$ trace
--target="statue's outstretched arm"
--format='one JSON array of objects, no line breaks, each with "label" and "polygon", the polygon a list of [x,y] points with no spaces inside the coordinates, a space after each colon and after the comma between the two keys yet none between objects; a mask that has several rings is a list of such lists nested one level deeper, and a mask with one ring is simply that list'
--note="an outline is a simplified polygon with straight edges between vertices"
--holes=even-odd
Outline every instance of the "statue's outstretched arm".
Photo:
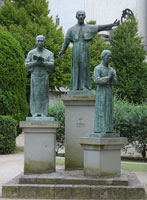
[{"label": "statue's outstretched arm", "polygon": [[111,30],[113,26],[114,27],[119,25],[119,21],[117,20],[115,20],[114,23],[105,25],[99,25],[98,28],[98,33],[100,31]]}]

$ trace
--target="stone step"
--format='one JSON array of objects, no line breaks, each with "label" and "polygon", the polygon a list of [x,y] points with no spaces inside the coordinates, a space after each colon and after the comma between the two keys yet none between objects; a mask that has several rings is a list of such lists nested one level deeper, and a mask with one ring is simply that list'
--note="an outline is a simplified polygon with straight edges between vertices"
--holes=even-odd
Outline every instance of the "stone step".
[{"label": "stone step", "polygon": [[[82,171],[76,171],[60,171],[53,173],[48,174],[26,175],[21,174],[7,184],[3,185],[2,190],[2,198],[29,199],[81,199],[114,200],[141,200],[145,199],[145,191],[143,187],[140,183],[135,174],[127,173],[120,176],[122,177],[108,178],[99,178],[85,177]],[[120,181],[121,182],[116,185],[115,184]]]},{"label": "stone step", "polygon": [[136,187],[132,186],[128,187],[129,186],[102,186],[82,185],[44,185],[36,185],[30,184],[31,185],[22,184],[10,185],[12,184],[8,185],[3,185],[2,196],[4,198],[15,198],[22,199],[20,198],[29,199],[29,198],[36,199],[96,199],[100,200],[107,199],[123,200],[144,199],[144,189],[140,187]]},{"label": "stone step", "polygon": [[59,184],[70,185],[68,184],[75,185],[108,185],[113,185],[120,186],[118,185],[127,186],[128,184],[128,178],[125,176],[118,177],[114,178],[95,178],[87,177],[87,178],[83,176],[84,177],[64,177],[66,176],[57,177],[47,174],[45,175],[39,175],[41,176],[35,175],[24,175],[19,178],[19,183],[22,184]]}]

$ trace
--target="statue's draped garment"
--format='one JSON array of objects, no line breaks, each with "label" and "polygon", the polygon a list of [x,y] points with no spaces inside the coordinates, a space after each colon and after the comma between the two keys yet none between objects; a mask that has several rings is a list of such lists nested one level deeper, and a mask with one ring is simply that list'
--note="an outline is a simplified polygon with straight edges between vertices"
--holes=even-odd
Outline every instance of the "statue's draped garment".
[{"label": "statue's draped garment", "polygon": [[[48,115],[49,97],[49,81],[48,76],[50,69],[50,67],[48,66],[36,66],[38,65],[31,67],[27,67],[28,71],[32,72],[31,73],[31,85],[30,104],[30,111],[32,116],[35,114],[42,114],[46,116]],[[33,57],[34,55],[38,57],[40,56],[45,59],[44,60],[44,61],[52,64],[54,63],[54,60],[53,53],[46,49],[43,50],[42,53],[38,52],[37,49],[32,49],[28,54],[26,60],[26,64],[27,64],[34,61]]]},{"label": "statue's draped garment", "polygon": [[[112,133],[113,131],[113,97],[112,84],[115,84],[117,81],[116,73],[114,69],[111,67],[105,67],[102,63],[94,68],[94,80],[97,85],[98,85],[96,91],[96,99],[95,112],[94,131],[96,133]],[[110,70],[113,71],[113,75],[111,79],[107,84],[106,76],[107,78]]]},{"label": "statue's draped garment", "polygon": [[77,24],[75,26],[71,27],[68,31],[66,35],[64,44],[63,45],[63,50],[65,50],[70,42],[74,43],[73,44],[72,55],[72,89],[75,90],[81,90],[86,88],[86,89],[90,90],[91,88],[90,68],[89,53],[89,47],[88,43],[99,30],[98,31],[99,26],[95,25],[89,25],[85,24],[81,25]]}]

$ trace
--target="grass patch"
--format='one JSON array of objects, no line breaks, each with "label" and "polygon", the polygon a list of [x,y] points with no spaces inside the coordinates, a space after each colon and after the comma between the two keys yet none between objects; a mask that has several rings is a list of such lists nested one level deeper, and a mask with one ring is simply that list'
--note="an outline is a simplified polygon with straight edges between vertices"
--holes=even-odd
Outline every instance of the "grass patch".
[{"label": "grass patch", "polygon": [[65,163],[65,157],[56,157],[56,165],[64,165]]},{"label": "grass patch", "polygon": [[138,162],[127,162],[123,161],[122,163],[121,161],[121,168],[125,170],[136,171],[138,171],[147,172],[147,163],[144,163],[140,162],[142,163]]},{"label": "grass patch", "polygon": [[[122,161],[121,164],[121,168],[125,170],[136,171],[138,171],[147,172],[147,163],[144,163],[140,162],[142,163],[138,162],[128,162]],[[59,165],[64,165],[65,163],[65,157],[56,157],[56,164]]]}]

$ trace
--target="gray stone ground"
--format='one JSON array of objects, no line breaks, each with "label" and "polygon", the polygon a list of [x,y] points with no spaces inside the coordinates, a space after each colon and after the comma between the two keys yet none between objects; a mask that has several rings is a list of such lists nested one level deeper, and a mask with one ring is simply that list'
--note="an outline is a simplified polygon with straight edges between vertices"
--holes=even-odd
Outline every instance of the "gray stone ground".
[{"label": "gray stone ground", "polygon": [[[0,156],[0,196],[1,198],[1,193],[2,185],[6,183],[16,176],[20,174],[23,170],[24,157],[23,153],[16,153],[18,154],[1,155]],[[145,187],[147,193],[147,172],[135,172],[135,173],[139,179],[141,183],[143,183]],[[17,146],[23,146],[24,144],[24,139],[23,135],[20,135],[17,139]],[[57,166],[57,168],[61,167],[62,166]],[[5,199],[0,199],[3,200]]]}]

